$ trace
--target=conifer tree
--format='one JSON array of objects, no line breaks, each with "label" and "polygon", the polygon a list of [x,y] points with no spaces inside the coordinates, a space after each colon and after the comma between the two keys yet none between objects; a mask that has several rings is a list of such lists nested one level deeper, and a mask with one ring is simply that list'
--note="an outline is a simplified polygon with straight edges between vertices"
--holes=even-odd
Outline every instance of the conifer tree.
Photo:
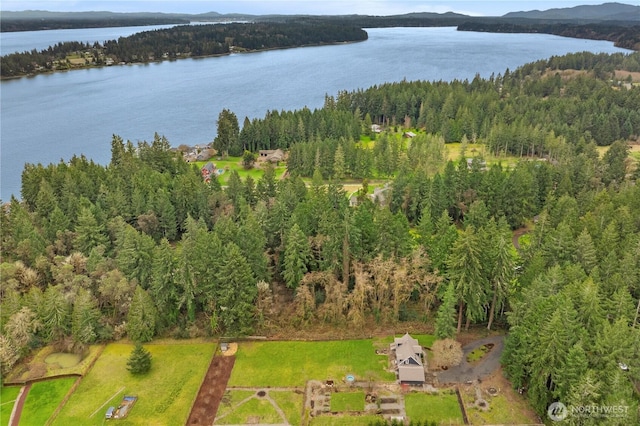
[{"label": "conifer tree", "polygon": [[438,339],[453,338],[456,332],[456,296],[454,284],[450,283],[447,286],[442,303],[439,308],[437,313],[435,325],[435,335]]},{"label": "conifer tree", "polygon": [[141,286],[137,286],[129,310],[127,318],[127,332],[131,340],[143,342],[147,342],[151,340],[155,334],[157,318],[157,311],[152,299],[146,291]]},{"label": "conifer tree", "polygon": [[311,253],[309,243],[306,237],[296,222],[288,232],[285,245],[284,262],[284,277],[287,287],[295,289],[300,283],[304,275],[308,270],[308,262],[311,258]]},{"label": "conifer tree", "polygon": [[225,259],[220,271],[220,276],[224,278],[217,293],[216,302],[220,324],[228,335],[241,335],[250,333],[254,325],[255,313],[254,303],[258,292],[256,281],[249,264],[238,246],[234,243],[228,243],[225,250]]},{"label": "conifer tree", "polygon": [[149,351],[144,348],[141,343],[137,342],[127,362],[127,369],[131,374],[136,375],[143,375],[149,372],[151,368],[152,361],[152,357]]}]

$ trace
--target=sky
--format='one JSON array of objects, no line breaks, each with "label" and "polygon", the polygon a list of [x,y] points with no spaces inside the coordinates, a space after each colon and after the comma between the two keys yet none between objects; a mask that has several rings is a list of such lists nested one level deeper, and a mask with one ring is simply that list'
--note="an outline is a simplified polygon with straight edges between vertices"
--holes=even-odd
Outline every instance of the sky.
[{"label": "sky", "polygon": [[[244,0],[226,1],[192,0],[179,1],[173,0],[51,0],[1,0],[0,11],[42,10],[55,11],[101,11],[124,12],[156,12],[197,14],[206,12],[260,14],[310,14],[319,15],[334,14],[338,15],[351,14],[384,15],[404,14],[414,12],[425,12],[444,13],[449,11],[474,16],[500,16],[512,11],[545,10],[555,8],[571,7],[588,4],[593,5],[615,0],[563,0],[557,1],[549,0],[527,1],[501,0],[496,1],[468,0],[291,0],[287,1],[277,0]],[[620,3],[640,4],[640,0],[616,0]]]}]

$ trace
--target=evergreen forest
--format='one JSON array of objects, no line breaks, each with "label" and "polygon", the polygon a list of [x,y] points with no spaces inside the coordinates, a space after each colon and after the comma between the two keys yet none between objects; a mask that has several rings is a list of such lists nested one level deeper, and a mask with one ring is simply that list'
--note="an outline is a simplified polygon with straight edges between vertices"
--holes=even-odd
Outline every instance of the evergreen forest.
[{"label": "evergreen forest", "polygon": [[363,41],[367,39],[367,33],[360,28],[344,25],[337,25],[330,22],[265,22],[198,25],[181,25],[169,28],[140,32],[127,37],[121,37],[117,40],[108,40],[103,43],[61,42],[40,51],[34,50],[3,55],[0,67],[0,77],[4,78],[21,76],[29,74],[89,66],[101,66],[119,63],[143,63],[166,59],[173,60],[183,58],[208,56],[261,50],[347,42]]},{"label": "evergreen forest", "polygon": [[[224,186],[215,178],[205,184],[198,167],[185,162],[161,134],[137,145],[113,135],[110,164],[100,165],[80,155],[53,165],[27,164],[22,175],[22,199],[11,198],[1,209],[0,359],[3,375],[33,348],[56,342],[73,348],[125,338],[144,343],[158,337],[239,336],[254,334],[291,337],[305,332],[368,337],[373,329],[418,324],[443,339],[470,328],[498,329],[507,333],[502,363],[506,375],[542,416],[551,402],[560,400],[573,406],[629,406],[624,424],[638,423],[637,385],[640,380],[640,196],[638,156],[630,151],[640,136],[640,87],[621,75],[640,72],[640,55],[578,53],[541,61],[485,79],[446,82],[406,81],[328,96],[322,109],[266,112],[264,118],[240,122],[227,109],[220,114],[214,146],[222,156],[280,148],[288,153],[286,175],[280,180],[267,162],[262,177],[241,179],[233,170]],[[374,182],[386,182],[384,197],[369,196]],[[447,155],[449,142],[460,142],[460,152],[453,161]],[[356,182],[362,189],[350,195],[343,183]],[[509,156],[513,162],[487,161],[482,152],[495,158]],[[472,144],[482,150],[465,149]]]}]

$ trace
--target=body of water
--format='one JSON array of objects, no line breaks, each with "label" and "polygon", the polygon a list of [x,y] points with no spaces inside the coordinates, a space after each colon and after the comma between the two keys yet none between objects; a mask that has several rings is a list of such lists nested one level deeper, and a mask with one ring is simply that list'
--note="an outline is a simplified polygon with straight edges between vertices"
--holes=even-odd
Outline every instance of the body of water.
[{"label": "body of water", "polygon": [[0,55],[6,55],[11,53],[29,51],[33,49],[40,51],[61,42],[75,41],[93,44],[95,42],[103,43],[110,40],[116,40],[120,37],[125,37],[140,32],[173,27],[174,25],[159,25],[155,26],[141,26],[98,28],[50,30],[42,31],[12,32],[5,32],[0,34],[1,39],[0,48]]},{"label": "body of water", "polygon": [[215,136],[217,116],[224,107],[235,112],[241,125],[245,117],[263,117],[268,110],[295,110],[306,106],[312,109],[323,106],[325,94],[335,95],[341,90],[356,90],[391,81],[472,79],[476,74],[488,77],[539,59],[581,51],[604,52],[626,52],[609,42],[575,39],[539,34],[503,34],[459,32],[452,28],[388,28],[368,30],[369,40],[360,43],[289,49],[208,58],[70,71],[1,82],[0,197],[5,202],[12,194],[19,197],[21,173],[26,162],[48,164],[82,154],[101,164],[107,164],[110,159],[110,142],[114,133],[130,141],[153,140],[154,131],[165,136],[173,146],[211,142]]}]

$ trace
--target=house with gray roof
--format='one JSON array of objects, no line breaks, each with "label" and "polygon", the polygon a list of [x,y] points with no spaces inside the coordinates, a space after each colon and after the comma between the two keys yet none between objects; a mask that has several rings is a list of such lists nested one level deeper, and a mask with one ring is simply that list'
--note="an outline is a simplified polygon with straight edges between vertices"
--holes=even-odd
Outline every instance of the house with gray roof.
[{"label": "house with gray roof", "polygon": [[397,378],[400,383],[415,384],[423,384],[425,381],[425,367],[423,363],[424,357],[424,353],[422,348],[417,340],[407,333],[399,338],[395,338],[390,347],[391,352],[395,355],[395,361]]}]

